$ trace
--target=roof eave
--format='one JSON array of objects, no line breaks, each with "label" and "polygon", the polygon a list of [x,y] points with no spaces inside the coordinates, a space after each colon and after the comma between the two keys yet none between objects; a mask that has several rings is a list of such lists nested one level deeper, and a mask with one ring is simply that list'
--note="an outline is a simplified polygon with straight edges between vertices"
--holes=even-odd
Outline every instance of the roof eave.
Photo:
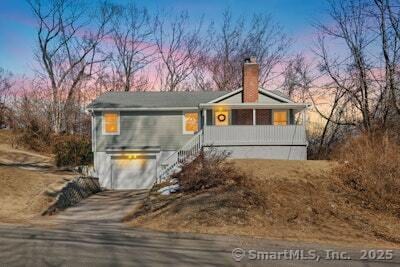
[{"label": "roof eave", "polygon": [[239,88],[233,91],[223,95],[219,97],[208,102],[206,103],[216,103],[220,101],[230,97],[231,96],[236,94],[243,90],[242,88]]},{"label": "roof eave", "polygon": [[86,111],[92,112],[95,111],[172,111],[179,110],[177,111],[184,110],[194,110],[199,109],[198,105],[197,107],[137,107],[133,108],[125,107],[113,107],[109,108],[105,107],[98,108],[94,107],[90,107],[86,108]]},{"label": "roof eave", "polygon": [[273,109],[280,109],[284,108],[293,109],[304,109],[310,107],[311,105],[307,103],[240,103],[234,104],[222,103],[224,104],[218,103],[206,103],[204,104],[200,104],[200,108],[211,108],[225,106],[231,108],[244,109],[249,108],[262,109],[260,108]]},{"label": "roof eave", "polygon": [[[260,87],[259,89],[258,87],[258,91],[263,94],[271,97],[283,102],[284,103],[296,103],[291,100],[287,98],[285,98],[270,91],[264,89]],[[241,86],[240,88],[221,96],[208,102],[208,104],[215,103],[216,103],[232,96],[243,91],[243,88]]]},{"label": "roof eave", "polygon": [[259,93],[260,92],[269,96],[277,99],[284,102],[285,103],[296,103],[294,102],[288,98],[285,98],[274,93],[270,91],[264,89],[260,87],[259,89]]}]

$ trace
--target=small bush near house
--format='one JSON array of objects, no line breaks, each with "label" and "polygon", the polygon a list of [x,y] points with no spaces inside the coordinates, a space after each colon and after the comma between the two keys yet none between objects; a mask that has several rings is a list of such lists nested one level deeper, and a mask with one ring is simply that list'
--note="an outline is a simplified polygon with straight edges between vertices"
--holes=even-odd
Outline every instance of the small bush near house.
[{"label": "small bush near house", "polygon": [[201,152],[196,159],[191,162],[183,164],[182,171],[174,176],[179,179],[183,192],[192,192],[205,189],[213,188],[221,185],[228,184],[240,183],[244,178],[242,173],[238,173],[236,169],[233,168],[232,164],[226,161],[230,154],[224,152],[218,153],[217,151],[213,150],[206,152]]},{"label": "small bush near house", "polygon": [[[155,186],[151,191],[149,196],[139,208],[135,210],[124,219],[128,221],[139,217],[144,220],[149,216],[160,214],[166,215],[170,212],[177,216],[175,222],[184,227],[187,223],[194,227],[198,227],[202,228],[212,226],[230,226],[247,224],[253,217],[251,214],[265,210],[265,199],[260,191],[260,186],[257,186],[254,177],[248,173],[246,174],[234,166],[234,163],[228,159],[229,154],[225,152],[221,152],[211,149],[200,153],[192,162],[186,162],[181,167],[182,171],[171,176],[179,180],[180,191],[169,196],[162,196],[157,192],[159,188],[166,185]],[[160,217],[160,222],[165,221]]]},{"label": "small bush near house", "polygon": [[190,162],[183,164],[181,172],[173,176],[178,179],[181,187],[181,191],[191,193],[214,188],[221,187],[234,191],[241,192],[248,197],[247,200],[253,204],[257,204],[263,206],[264,200],[258,190],[259,187],[255,186],[255,181],[252,176],[243,172],[234,166],[234,163],[228,160],[229,153],[225,152],[220,152],[214,149],[201,152],[192,162]]},{"label": "small bush near house", "polygon": [[[19,133],[15,132],[13,135],[11,143],[14,147],[23,147],[30,150],[42,152],[46,152],[44,153],[51,152],[47,149],[51,146],[50,145],[44,138],[38,137],[40,136],[32,133],[33,132],[27,131],[23,131]],[[48,140],[50,139],[50,135],[47,135]]]},{"label": "small bush near house", "polygon": [[377,133],[375,134],[358,136],[351,139],[336,151],[335,156],[341,163],[336,169],[335,172],[344,191],[366,208],[389,212],[400,217],[400,145],[394,136],[390,136],[387,134]]},{"label": "small bush near house", "polygon": [[91,144],[90,139],[86,136],[82,136],[68,135],[66,136],[59,136],[55,138],[53,148],[53,152],[55,155],[55,162],[58,167],[67,166],[72,166],[89,165],[92,163],[92,159]]}]

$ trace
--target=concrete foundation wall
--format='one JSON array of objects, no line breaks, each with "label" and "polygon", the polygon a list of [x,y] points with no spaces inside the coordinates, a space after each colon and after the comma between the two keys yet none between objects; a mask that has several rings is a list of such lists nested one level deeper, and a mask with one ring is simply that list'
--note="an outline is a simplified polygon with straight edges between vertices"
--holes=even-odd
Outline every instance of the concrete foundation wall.
[{"label": "concrete foundation wall", "polygon": [[238,159],[271,159],[294,160],[307,160],[307,146],[216,146],[212,148],[222,151],[227,151],[231,153],[231,158]]}]

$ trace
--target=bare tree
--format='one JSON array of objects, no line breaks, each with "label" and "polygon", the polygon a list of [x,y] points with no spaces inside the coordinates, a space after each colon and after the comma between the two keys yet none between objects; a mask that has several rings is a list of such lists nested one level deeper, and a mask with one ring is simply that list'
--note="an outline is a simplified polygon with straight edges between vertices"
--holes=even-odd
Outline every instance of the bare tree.
[{"label": "bare tree", "polygon": [[308,99],[308,92],[310,88],[312,80],[310,66],[306,63],[303,55],[299,54],[289,60],[285,68],[283,73],[284,79],[282,86],[283,91],[290,97],[288,98],[294,99],[301,102],[306,102]]},{"label": "bare tree", "polygon": [[152,29],[150,26],[150,19],[147,10],[144,8],[140,8],[130,1],[127,5],[119,6],[117,11],[113,20],[113,30],[112,37],[116,49],[115,62],[119,78],[125,91],[130,91],[134,89],[143,89],[147,84],[147,79],[138,75],[139,71],[146,67],[153,60],[154,50],[154,46],[152,42]]},{"label": "bare tree", "polygon": [[203,44],[200,34],[202,27],[202,20],[197,25],[193,25],[190,21],[187,12],[180,12],[177,16],[167,19],[168,14],[158,14],[154,20],[154,35],[157,52],[159,56],[160,63],[157,68],[158,76],[162,88],[168,91],[174,91],[179,90],[182,84],[193,72],[202,50]]},{"label": "bare tree", "polygon": [[83,80],[87,79],[91,76],[96,64],[105,60],[105,56],[100,53],[100,46],[101,42],[109,33],[108,27],[113,11],[111,7],[103,5],[97,8],[94,15],[90,16],[87,12],[88,8],[83,1],[63,0],[46,1],[38,0],[29,0],[28,2],[36,18],[38,25],[37,37],[38,45],[38,49],[36,57],[41,66],[43,71],[42,75],[47,87],[51,89],[52,107],[52,125],[54,132],[58,133],[63,130],[67,130],[64,122],[68,121],[68,117],[76,99],[79,86]]},{"label": "bare tree", "polygon": [[244,15],[234,19],[230,10],[228,9],[223,12],[223,22],[220,28],[213,25],[211,25],[209,32],[211,39],[208,43],[212,44],[210,60],[208,64],[212,78],[215,83],[217,88],[221,90],[234,90],[241,86],[241,75],[243,59],[250,56],[255,56],[260,65],[260,86],[266,86],[270,80],[272,71],[283,59],[289,45],[289,41],[283,32],[282,28],[272,20],[271,16],[262,14],[254,14],[249,21]]},{"label": "bare tree", "polygon": [[13,84],[12,81],[12,74],[9,72],[0,67],[0,127],[4,126],[6,122],[6,112],[7,110],[6,101],[8,94],[10,91]]},{"label": "bare tree", "polygon": [[199,90],[212,90],[216,89],[216,87],[214,83],[208,70],[209,66],[209,58],[208,54],[210,50],[208,45],[205,45],[202,50],[198,55],[196,62],[193,67],[194,67],[193,72],[192,74],[193,78],[192,82],[194,87]]},{"label": "bare tree", "polygon": [[[319,51],[318,55],[321,60],[320,68],[327,73],[335,86],[330,86],[346,92],[352,103],[359,111],[361,114],[363,128],[368,131],[372,128],[372,118],[371,105],[374,105],[372,95],[374,89],[369,81],[372,69],[366,53],[366,48],[371,37],[369,31],[367,18],[365,15],[365,7],[364,2],[356,0],[346,1],[330,1],[330,15],[334,23],[333,26],[318,25],[322,36],[318,39]],[[329,50],[326,44],[326,37],[328,37],[342,41],[350,55],[346,60],[340,60],[337,58],[331,58]]]},{"label": "bare tree", "polygon": [[208,66],[213,80],[219,90],[234,90],[241,86],[241,64],[243,59],[239,51],[243,33],[244,25],[243,18],[240,18],[235,22],[232,17],[230,10],[225,10],[223,14],[223,22],[220,28],[217,29],[213,23],[210,27],[209,32],[210,39],[209,43],[212,44],[212,55],[210,58]]},{"label": "bare tree", "polygon": [[[334,21],[334,25],[319,25],[322,35],[319,41],[319,56],[321,60],[321,67],[328,75],[334,85],[333,87],[344,92],[344,98],[349,100],[353,107],[355,107],[360,115],[363,129],[369,131],[376,125],[386,127],[387,124],[399,119],[400,114],[399,69],[399,28],[399,20],[397,16],[400,11],[400,6],[396,6],[393,1],[385,0],[374,0],[368,1],[354,0],[348,1],[338,0],[330,2],[330,15]],[[326,45],[333,40],[341,41],[349,55],[344,59],[333,58],[333,53]]]},{"label": "bare tree", "polygon": [[[400,118],[399,91],[399,34],[399,20],[400,8],[398,1],[384,0],[329,0],[329,12],[332,22],[328,24],[320,24],[316,27],[320,30],[317,42],[317,49],[316,53],[319,58],[319,69],[322,75],[317,75],[312,81],[309,92],[309,97],[314,104],[315,109],[326,122],[322,129],[317,152],[328,151],[330,147],[343,133],[351,131],[357,128],[362,131],[371,132],[377,129],[386,129],[398,124]],[[328,112],[320,110],[316,99],[319,94],[330,100],[331,106]],[[336,53],[334,47],[341,46],[341,53]],[[320,77],[324,77],[323,82],[315,83]],[[294,72],[290,69],[289,73]]]},{"label": "bare tree", "polygon": [[392,117],[394,112],[395,113],[400,116],[400,110],[399,99],[400,94],[398,85],[399,83],[399,71],[398,64],[399,66],[400,34],[400,21],[398,16],[400,11],[400,6],[397,5],[400,3],[396,0],[397,6],[393,3],[395,1],[383,0],[374,0],[374,4],[371,9],[371,14],[375,17],[378,30],[380,37],[380,46],[382,51],[384,71],[383,80],[375,79],[382,88],[380,98],[381,98],[375,110],[375,114],[379,111],[384,125],[388,118],[388,117]]}]

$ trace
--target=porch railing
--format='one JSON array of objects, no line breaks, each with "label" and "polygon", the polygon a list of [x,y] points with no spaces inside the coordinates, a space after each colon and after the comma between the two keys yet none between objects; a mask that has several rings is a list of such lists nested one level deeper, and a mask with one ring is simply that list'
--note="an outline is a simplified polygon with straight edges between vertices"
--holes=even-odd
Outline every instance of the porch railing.
[{"label": "porch railing", "polygon": [[162,181],[174,172],[178,171],[181,164],[189,160],[193,159],[199,154],[201,150],[203,145],[202,140],[203,142],[203,131],[201,130],[195,134],[189,141],[178,150],[161,163],[161,171],[158,177],[158,182]]},{"label": "porch railing", "polygon": [[237,145],[307,145],[305,129],[305,125],[286,125],[282,126],[276,125],[232,125],[228,126],[204,126],[204,145],[228,146]]},{"label": "porch railing", "polygon": [[212,146],[210,145],[221,146],[250,145],[307,145],[305,129],[304,125],[287,125],[283,126],[273,125],[232,125],[230,126],[206,126],[192,137],[187,143],[161,163],[161,170],[157,180],[160,182],[175,172],[179,171],[180,165],[186,161],[194,159],[199,153],[203,146]]}]

